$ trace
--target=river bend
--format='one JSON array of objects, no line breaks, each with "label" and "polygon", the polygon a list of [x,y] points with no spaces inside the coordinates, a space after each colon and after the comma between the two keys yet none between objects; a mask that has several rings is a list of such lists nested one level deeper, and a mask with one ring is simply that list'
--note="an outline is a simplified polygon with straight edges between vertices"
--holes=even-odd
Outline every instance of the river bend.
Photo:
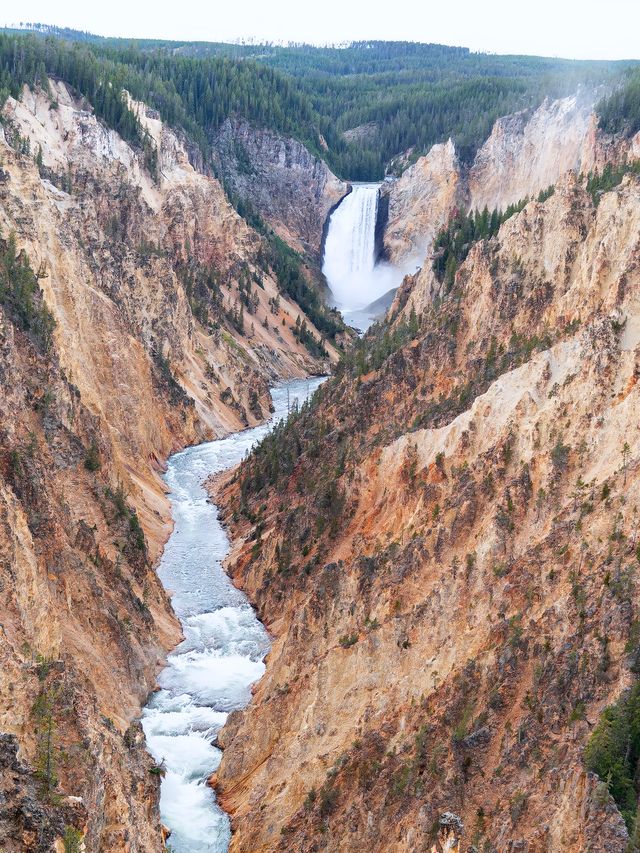
[{"label": "river bend", "polygon": [[270,638],[243,593],[235,588],[221,566],[231,546],[219,519],[216,505],[209,501],[203,483],[209,475],[234,467],[287,413],[288,405],[300,404],[323,382],[322,378],[295,381],[271,390],[275,412],[269,423],[178,452],[170,458],[165,476],[172,508],[174,528],[165,548],[157,573],[166,589],[172,593],[172,606],[182,625],[184,640],[170,656],[159,678],[160,690],[153,694],[144,710],[142,722],[151,754],[166,769],[161,788],[160,806],[162,822],[171,829],[170,848],[177,853],[226,853],[230,840],[230,822],[205,780],[220,764],[221,751],[212,744],[230,711],[246,706],[251,696],[251,684],[262,676]]}]

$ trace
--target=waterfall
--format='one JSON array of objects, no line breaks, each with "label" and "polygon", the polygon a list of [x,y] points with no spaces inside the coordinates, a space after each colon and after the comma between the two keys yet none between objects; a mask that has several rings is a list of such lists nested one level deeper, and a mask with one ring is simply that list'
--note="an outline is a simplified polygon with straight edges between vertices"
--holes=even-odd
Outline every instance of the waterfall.
[{"label": "waterfall", "polygon": [[354,184],[353,188],[332,214],[325,244],[323,270],[338,307],[346,310],[361,309],[378,297],[380,293],[372,294],[371,282],[375,264],[375,231],[379,189],[379,184]]},{"label": "waterfall", "polygon": [[343,314],[347,322],[362,330],[366,329],[376,317],[384,313],[391,301],[392,296],[405,274],[416,269],[415,262],[401,269],[388,263],[376,263],[375,252],[375,236],[380,184],[359,184],[355,183],[351,193],[342,200],[331,216],[324,248],[323,271],[333,297],[333,303]]}]

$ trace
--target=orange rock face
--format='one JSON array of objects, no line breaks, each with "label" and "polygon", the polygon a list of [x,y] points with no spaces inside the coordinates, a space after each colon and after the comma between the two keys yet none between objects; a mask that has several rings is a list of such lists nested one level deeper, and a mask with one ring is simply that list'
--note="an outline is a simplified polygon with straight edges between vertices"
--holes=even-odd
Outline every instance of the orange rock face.
[{"label": "orange rock face", "polygon": [[388,197],[389,219],[384,236],[385,251],[391,260],[401,265],[414,258],[420,263],[428,253],[434,236],[455,209],[481,210],[485,208],[502,210],[526,198],[535,198],[569,170],[586,174],[595,169],[601,170],[605,164],[639,159],[640,155],[640,134],[630,139],[610,139],[600,132],[592,101],[585,96],[577,95],[554,101],[545,100],[536,110],[526,110],[498,119],[489,137],[479,149],[472,163],[465,168],[459,161],[452,141],[437,145],[404,172],[401,178],[382,189]]},{"label": "orange rock face", "polygon": [[[56,108],[45,94],[25,91],[20,100],[7,100],[4,131],[0,131],[0,250],[11,287],[17,279],[13,268],[30,268],[38,280],[32,307],[56,322],[47,340],[18,311],[19,296],[0,307],[0,606],[3,627],[0,728],[18,738],[20,768],[54,805],[38,818],[27,818],[28,801],[12,801],[16,815],[59,845],[66,826],[56,798],[70,794],[82,798],[84,812],[74,819],[90,850],[160,850],[163,845],[157,805],[159,776],[154,774],[136,718],[168,650],[180,640],[179,628],[153,568],[171,527],[161,474],[167,455],[182,446],[260,422],[269,413],[269,384],[278,379],[325,371],[337,355],[330,346],[328,359],[314,359],[293,335],[300,308],[279,294],[273,274],[260,259],[261,240],[231,208],[218,181],[193,169],[183,143],[141,104],[133,105],[158,147],[158,175],[149,175],[139,154],[103,125],[59,83],[55,83]],[[37,840],[17,842],[19,828],[2,827],[2,845],[7,851],[36,849]],[[41,153],[42,165],[13,148],[18,135]],[[1,773],[12,774],[10,755]],[[14,785],[10,798],[22,796]],[[238,319],[245,298],[244,321]]]},{"label": "orange rock face", "polygon": [[[557,851],[623,851],[629,838],[622,818],[600,782],[583,764],[583,750],[602,710],[635,680],[640,431],[636,379],[640,362],[640,181],[628,177],[596,205],[574,174],[566,175],[546,203],[533,202],[504,224],[496,238],[476,244],[458,271],[452,291],[446,294],[428,266],[407,282],[394,307],[397,315],[387,337],[371,342],[363,364],[355,360],[321,388],[315,406],[240,467],[238,474],[218,491],[237,541],[228,569],[257,605],[275,639],[251,706],[231,717],[220,738],[226,748],[217,776],[218,791],[234,822],[233,850],[404,851],[458,849]],[[465,827],[462,839],[438,822],[444,813],[453,812]],[[238,491],[251,518],[260,518],[259,537],[242,511]],[[419,322],[411,333],[401,332],[412,311]]]}]

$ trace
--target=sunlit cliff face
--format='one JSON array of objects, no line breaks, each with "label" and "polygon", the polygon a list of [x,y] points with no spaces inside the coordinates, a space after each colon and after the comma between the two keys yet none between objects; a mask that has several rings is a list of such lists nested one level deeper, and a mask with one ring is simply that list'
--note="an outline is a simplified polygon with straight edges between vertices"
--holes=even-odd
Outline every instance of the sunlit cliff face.
[{"label": "sunlit cliff face", "polygon": [[[11,808],[2,839],[8,850],[37,850],[39,842],[60,845],[67,824],[84,835],[88,850],[162,849],[158,804],[159,781],[136,719],[168,651],[180,640],[180,629],[153,566],[170,531],[169,505],[160,476],[166,457],[180,447],[259,423],[270,413],[269,385],[278,380],[325,372],[328,360],[314,358],[295,335],[295,320],[305,315],[280,292],[272,273],[255,265],[261,240],[231,208],[218,181],[193,169],[180,139],[140,104],[134,105],[158,145],[160,176],[149,175],[139,154],[74,100],[63,83],[52,83],[55,106],[48,94],[25,91],[21,100],[8,99],[0,142],[0,250],[4,264],[29,270],[39,312],[46,306],[53,323],[45,341],[35,330],[26,328],[11,300],[0,309],[0,563],[7,576],[2,582],[3,666],[3,759],[11,775],[19,745],[21,782],[11,787]],[[240,300],[239,282],[255,274],[260,277],[242,332],[224,318]],[[32,773],[45,763],[52,796],[42,799],[42,780]],[[53,747],[44,753],[49,720],[57,727]],[[29,142],[31,156],[15,150],[17,136]],[[31,802],[44,804],[34,816],[29,810]],[[337,357],[329,344],[329,361]]]},{"label": "sunlit cliff face", "polygon": [[[269,477],[270,447],[247,463],[222,496],[237,541],[229,567],[275,635],[266,672],[247,711],[234,715],[220,736],[226,750],[216,779],[235,828],[231,850],[276,849],[329,849],[414,851],[435,845],[441,815],[451,811],[462,821],[466,842],[502,851],[515,842],[541,851],[624,850],[629,835],[622,818],[596,776],[586,771],[582,752],[603,709],[634,681],[634,622],[637,468],[640,445],[637,417],[640,311],[638,281],[640,186],[633,175],[595,202],[575,175],[567,174],[544,203],[532,202],[502,225],[497,238],[476,244],[458,271],[450,294],[443,293],[430,265],[402,287],[393,328],[400,330],[414,311],[420,326],[377,363],[385,338],[324,389],[317,409],[295,423],[277,446],[281,459],[297,446],[291,471]],[[252,523],[240,509],[239,488],[250,514],[261,507],[262,544],[256,549]]]}]

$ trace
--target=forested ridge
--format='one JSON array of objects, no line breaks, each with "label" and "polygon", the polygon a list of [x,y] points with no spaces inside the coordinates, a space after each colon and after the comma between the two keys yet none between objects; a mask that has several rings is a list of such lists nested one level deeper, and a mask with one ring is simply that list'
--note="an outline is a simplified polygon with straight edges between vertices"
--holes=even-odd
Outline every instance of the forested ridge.
[{"label": "forested ridge", "polygon": [[597,106],[600,126],[605,132],[613,134],[621,133],[627,136],[635,134],[640,128],[640,69],[632,68],[626,71],[621,85],[617,86],[613,92],[601,99]]},{"label": "forested ridge", "polygon": [[141,133],[136,117],[128,108],[121,94],[123,89],[159,111],[167,124],[183,128],[208,158],[210,134],[230,115],[239,114],[262,126],[272,127],[282,133],[295,136],[315,150],[318,146],[313,112],[307,101],[284,76],[265,66],[218,57],[202,60],[170,55],[166,50],[148,52],[134,47],[119,49],[49,37],[42,39],[33,35],[21,36],[0,33],[0,103],[10,94],[17,98],[23,85],[45,85],[48,76],[62,79],[87,98],[100,118],[130,141],[136,141]]},{"label": "forested ridge", "polygon": [[[228,116],[236,115],[300,140],[317,156],[323,156],[338,175],[349,180],[380,179],[392,158],[411,149],[414,159],[436,142],[453,137],[462,160],[470,161],[498,116],[537,105],[546,96],[555,97],[604,83],[614,84],[631,63],[575,61],[523,56],[497,56],[474,53],[465,48],[402,42],[358,42],[345,47],[277,46],[101,38],[90,34],[40,25],[29,25],[35,32],[7,31],[0,39],[0,97],[17,93],[23,83],[36,83],[48,75],[62,77],[86,96],[103,119],[135,142],[141,135],[134,118],[118,101],[121,87],[158,110],[169,124],[182,127],[208,157],[211,136]],[[360,128],[350,139],[344,133]],[[610,110],[619,113],[617,102]]]}]

